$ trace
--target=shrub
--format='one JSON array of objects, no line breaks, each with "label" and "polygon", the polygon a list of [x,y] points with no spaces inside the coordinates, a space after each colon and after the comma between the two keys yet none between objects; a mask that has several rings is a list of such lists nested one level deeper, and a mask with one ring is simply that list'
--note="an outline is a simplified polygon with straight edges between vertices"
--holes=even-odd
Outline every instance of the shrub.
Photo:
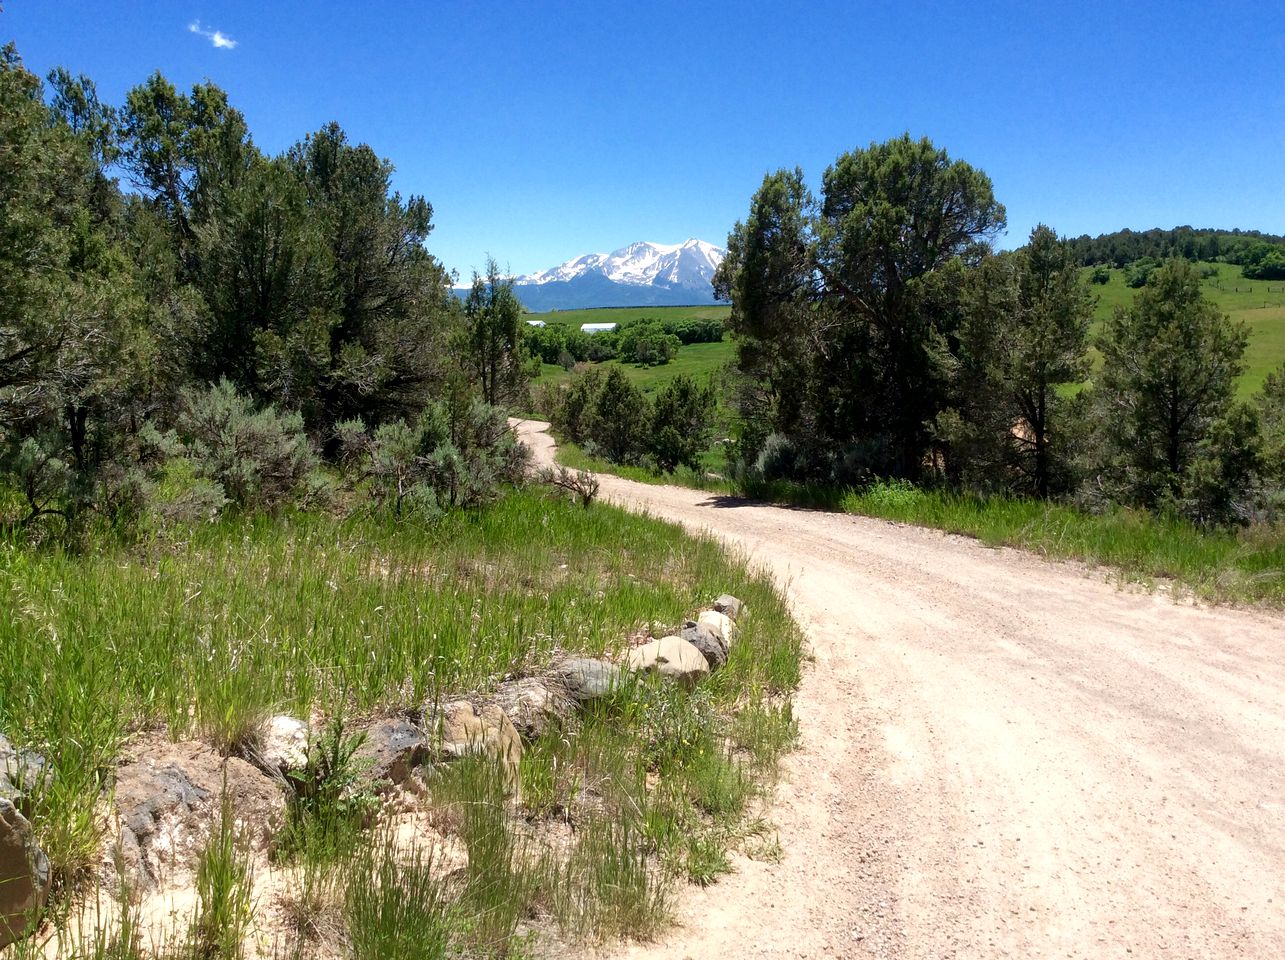
[{"label": "shrub", "polygon": [[292,500],[317,462],[304,430],[300,413],[283,414],[270,405],[257,412],[251,400],[239,394],[229,380],[223,379],[207,390],[186,389],[178,422],[196,476],[219,484],[228,501],[242,508],[275,509]]},{"label": "shrub", "polygon": [[699,456],[708,444],[715,401],[714,389],[710,386],[699,387],[689,377],[679,376],[664,387],[657,395],[654,402],[650,448],[658,467],[663,471],[672,472],[680,465],[685,465],[694,470],[700,469]]},{"label": "shrub", "polygon": [[337,426],[343,458],[363,471],[371,481],[371,492],[378,503],[390,507],[398,517],[408,510],[433,513],[448,507],[471,507],[494,499],[502,483],[518,483],[523,479],[528,457],[527,449],[518,443],[502,411],[481,401],[461,401],[431,403],[413,425],[403,421],[382,424],[370,435],[361,421],[346,421]]},{"label": "shrub", "polygon": [[1099,265],[1093,269],[1090,275],[1090,279],[1093,284],[1104,285],[1108,283],[1110,279],[1110,271],[1108,267],[1104,265]]}]

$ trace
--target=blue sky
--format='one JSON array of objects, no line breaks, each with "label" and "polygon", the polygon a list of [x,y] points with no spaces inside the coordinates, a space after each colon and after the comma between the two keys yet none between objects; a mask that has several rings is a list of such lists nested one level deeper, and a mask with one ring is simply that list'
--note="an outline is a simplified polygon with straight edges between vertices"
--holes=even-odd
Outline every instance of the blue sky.
[{"label": "blue sky", "polygon": [[58,63],[91,75],[111,102],[158,68],[180,87],[208,78],[227,90],[263,149],[276,153],[331,119],[396,163],[399,190],[426,195],[436,210],[430,250],[465,275],[489,253],[518,273],[544,268],[581,253],[613,249],[639,239],[673,243],[694,236],[722,244],[767,170],[801,165],[813,184],[839,153],[910,130],[988,172],[1009,212],[1011,246],[1042,220],[1066,235],[1184,224],[1285,232],[1285,4],[1277,0],[1253,3],[749,3],[397,2],[129,0],[4,0],[0,41],[14,39],[29,67],[42,73]]}]

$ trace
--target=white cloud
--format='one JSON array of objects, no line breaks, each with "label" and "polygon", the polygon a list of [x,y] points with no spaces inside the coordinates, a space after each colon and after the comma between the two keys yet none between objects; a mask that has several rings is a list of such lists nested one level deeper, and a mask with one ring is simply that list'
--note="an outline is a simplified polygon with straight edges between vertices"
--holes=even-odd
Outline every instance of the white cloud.
[{"label": "white cloud", "polygon": [[196,20],[188,25],[188,31],[208,39],[216,49],[234,49],[239,42],[229,37],[218,30],[207,30],[202,27],[200,21]]}]

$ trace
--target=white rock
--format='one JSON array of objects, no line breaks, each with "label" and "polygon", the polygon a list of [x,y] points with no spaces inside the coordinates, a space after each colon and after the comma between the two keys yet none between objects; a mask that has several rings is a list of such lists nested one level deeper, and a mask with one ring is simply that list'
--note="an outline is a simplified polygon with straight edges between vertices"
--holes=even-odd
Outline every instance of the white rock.
[{"label": "white rock", "polygon": [[729,616],[710,609],[701,613],[698,618],[698,623],[706,625],[718,632],[730,650],[732,644],[735,625]]}]

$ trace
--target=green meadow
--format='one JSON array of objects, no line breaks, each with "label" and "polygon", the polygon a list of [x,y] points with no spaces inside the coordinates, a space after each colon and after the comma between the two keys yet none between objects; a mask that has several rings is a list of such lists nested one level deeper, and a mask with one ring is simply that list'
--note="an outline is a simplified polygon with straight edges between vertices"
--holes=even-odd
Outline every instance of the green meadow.
[{"label": "green meadow", "polygon": [[[1246,399],[1261,388],[1267,374],[1285,362],[1285,281],[1246,280],[1240,266],[1222,263],[1198,263],[1197,267],[1217,269],[1218,275],[1204,280],[1202,285],[1206,295],[1234,320],[1240,320],[1248,325],[1250,333],[1245,359],[1246,369],[1239,381],[1239,394]],[[1111,269],[1109,283],[1091,286],[1098,299],[1094,316],[1099,324],[1111,315],[1116,308],[1129,306],[1138,291],[1126,285],[1123,270]],[[1092,271],[1085,267],[1084,273],[1087,277]]]},{"label": "green meadow", "polygon": [[[726,339],[719,343],[700,343],[682,346],[675,359],[665,365],[649,367],[613,360],[598,365],[605,367],[618,366],[622,368],[633,383],[646,393],[653,393],[680,374],[702,381],[714,375],[735,357],[733,344]],[[577,328],[584,323],[628,322],[640,320],[725,319],[731,309],[724,305],[717,306],[606,308],[560,311],[525,315],[524,320],[541,320],[549,324],[566,324]],[[563,382],[572,375],[557,365],[543,364],[539,376],[533,382],[533,386]]]}]

